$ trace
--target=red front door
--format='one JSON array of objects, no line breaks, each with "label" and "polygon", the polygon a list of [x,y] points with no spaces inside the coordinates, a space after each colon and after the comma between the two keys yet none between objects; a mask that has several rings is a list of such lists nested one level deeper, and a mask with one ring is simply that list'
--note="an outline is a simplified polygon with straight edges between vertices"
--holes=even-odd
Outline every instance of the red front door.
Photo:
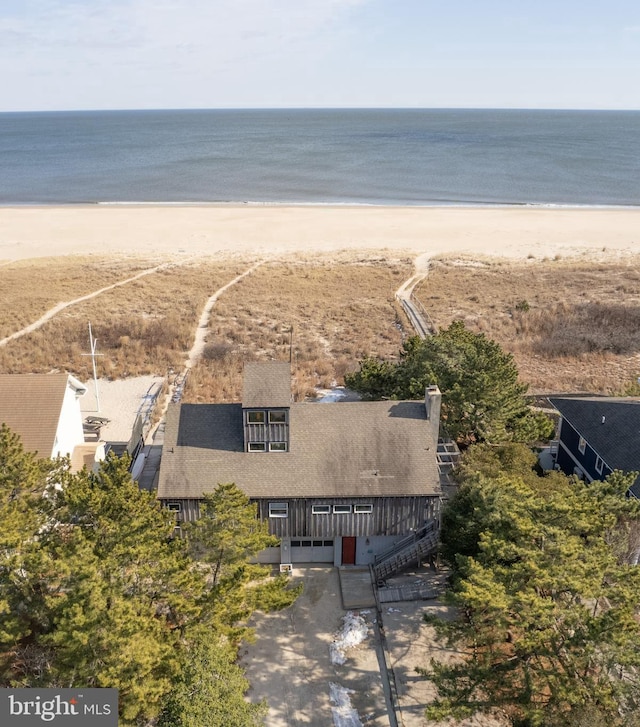
[{"label": "red front door", "polygon": [[355,537],[342,537],[342,565],[355,565],[356,538]]}]

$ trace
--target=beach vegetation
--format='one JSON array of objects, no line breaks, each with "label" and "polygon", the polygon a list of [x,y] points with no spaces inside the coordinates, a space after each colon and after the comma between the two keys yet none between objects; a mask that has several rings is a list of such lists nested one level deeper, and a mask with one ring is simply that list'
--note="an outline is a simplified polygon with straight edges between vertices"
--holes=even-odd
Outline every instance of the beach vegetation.
[{"label": "beach vegetation", "polygon": [[468,449],[457,475],[461,486],[442,514],[442,554],[452,569],[451,587],[445,598],[459,618],[446,622],[435,617],[427,620],[449,647],[454,647],[461,658],[446,662],[434,659],[418,671],[436,684],[437,696],[427,709],[428,719],[463,718],[478,712],[498,712],[508,717],[510,724],[525,727],[567,727],[587,724],[587,716],[596,724],[625,727],[633,724],[640,705],[640,622],[637,615],[640,598],[640,571],[633,561],[630,523],[640,523],[640,505],[624,495],[637,474],[614,473],[604,482],[587,483],[555,472],[541,478],[533,471],[531,455],[518,444],[499,448],[477,445]]},{"label": "beach vegetation", "polygon": [[531,410],[525,397],[527,386],[519,381],[518,371],[511,355],[503,351],[499,345],[482,334],[470,332],[460,320],[434,335],[425,338],[413,337],[405,342],[398,362],[386,362],[369,357],[362,360],[359,371],[346,375],[346,384],[368,399],[392,398],[397,399],[419,399],[424,397],[426,388],[432,384],[438,385],[442,393],[442,406],[441,419],[443,429],[463,446],[476,442],[535,441],[547,439],[553,434],[553,424],[546,416]]},{"label": "beach vegetation", "polygon": [[[252,638],[246,621],[255,610],[272,610],[290,605],[299,594],[286,580],[248,562],[269,538],[255,518],[255,510],[233,484],[220,487],[208,500],[204,523],[194,528],[190,538],[174,537],[175,515],[160,508],[153,494],[139,489],[128,473],[128,460],[109,457],[96,474],[85,470],[72,475],[66,460],[42,460],[24,451],[18,437],[3,424],[0,428],[0,513],[4,517],[0,542],[0,685],[7,687],[110,687],[119,689],[120,725],[140,725],[168,713],[177,725],[224,725],[225,721],[190,721],[186,693],[191,693],[200,716],[219,698],[228,700],[239,725],[252,724],[263,709],[244,702],[247,685],[236,663],[240,640]],[[211,683],[202,683],[205,673]]]},{"label": "beach vegetation", "polygon": [[[637,357],[640,351],[640,259],[632,257],[617,259],[603,253],[600,259],[563,258],[554,262],[540,260],[512,261],[455,257],[442,257],[431,261],[429,275],[413,292],[439,328],[445,328],[455,320],[463,320],[469,330],[487,335],[513,356],[522,380],[528,384],[532,393],[582,391],[616,395],[638,376]],[[527,311],[517,306],[526,290]]]}]

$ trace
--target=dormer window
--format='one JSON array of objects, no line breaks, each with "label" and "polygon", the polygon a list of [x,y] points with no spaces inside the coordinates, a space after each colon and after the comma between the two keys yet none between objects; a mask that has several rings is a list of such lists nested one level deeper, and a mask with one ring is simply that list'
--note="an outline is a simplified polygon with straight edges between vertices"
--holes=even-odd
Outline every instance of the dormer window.
[{"label": "dormer window", "polygon": [[286,453],[290,451],[290,434],[289,429],[291,421],[290,405],[291,401],[291,376],[290,365],[286,362],[253,362],[245,364],[242,404],[242,416],[244,439],[244,448],[246,452]]}]

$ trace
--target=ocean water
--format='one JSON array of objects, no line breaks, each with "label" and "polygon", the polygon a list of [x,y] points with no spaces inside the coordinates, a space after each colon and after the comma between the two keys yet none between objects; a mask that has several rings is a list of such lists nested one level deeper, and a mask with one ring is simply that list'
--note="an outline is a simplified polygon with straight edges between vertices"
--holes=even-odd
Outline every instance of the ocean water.
[{"label": "ocean water", "polygon": [[234,202],[324,204],[459,205],[640,205],[640,112],[592,111],[417,110],[196,110],[192,111],[155,111],[0,113],[0,205],[138,202]]}]

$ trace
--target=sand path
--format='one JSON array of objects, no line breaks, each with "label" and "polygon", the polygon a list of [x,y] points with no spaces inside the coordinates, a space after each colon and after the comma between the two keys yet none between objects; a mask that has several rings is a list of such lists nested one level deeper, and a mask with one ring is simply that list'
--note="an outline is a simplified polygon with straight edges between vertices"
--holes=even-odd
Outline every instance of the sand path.
[{"label": "sand path", "polygon": [[185,373],[194,366],[201,357],[204,351],[208,330],[208,324],[213,307],[222,294],[252,272],[262,265],[266,261],[262,260],[253,265],[214,293],[207,301],[203,309],[195,334],[193,346],[189,352],[185,366]]},{"label": "sand path", "polygon": [[120,281],[72,300],[59,303],[55,306],[47,311],[41,318],[18,331],[0,340],[0,346],[4,346],[10,342],[34,331],[41,327],[59,313],[64,310],[79,303],[95,298],[103,293],[118,287],[126,285],[143,277],[175,265],[177,263],[162,263],[162,264],[143,271],[129,278]]},{"label": "sand path", "polygon": [[188,373],[202,356],[207,342],[208,325],[211,313],[216,302],[223,293],[264,264],[265,259],[257,262],[216,291],[206,302],[201,314],[194,336],[194,342],[187,356],[183,370],[175,376],[173,382],[169,384],[168,390],[161,407],[158,411],[159,417],[158,423],[147,435],[148,441],[152,440],[159,425],[164,419],[169,403],[180,401]]}]

